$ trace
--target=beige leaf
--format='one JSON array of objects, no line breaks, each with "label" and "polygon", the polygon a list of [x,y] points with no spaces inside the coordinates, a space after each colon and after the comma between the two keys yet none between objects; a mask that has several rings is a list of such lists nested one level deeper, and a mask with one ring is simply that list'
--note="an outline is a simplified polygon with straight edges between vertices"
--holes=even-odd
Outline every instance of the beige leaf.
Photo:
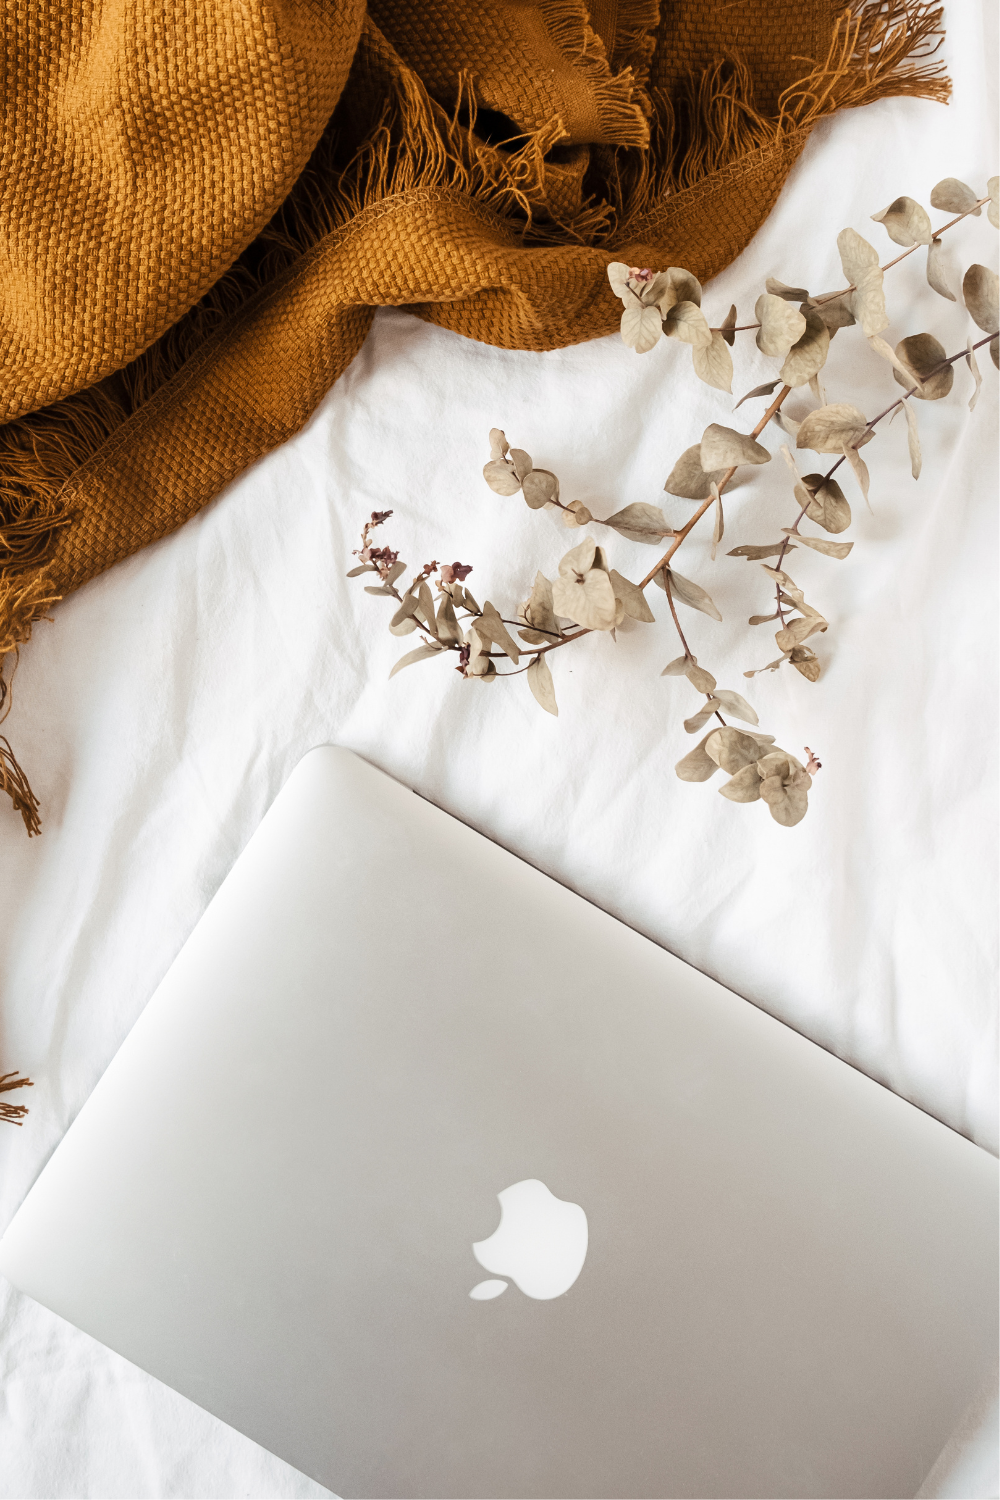
[{"label": "beige leaf", "polygon": [[436,635],[437,631],[434,607],[430,589],[426,581],[421,581],[418,590],[418,613],[423,619],[425,625],[432,635]]},{"label": "beige leaf", "polygon": [[705,472],[720,471],[725,472],[728,468],[742,464],[762,464],[770,461],[771,453],[749,435],[714,422],[705,429],[700,446],[700,463]]},{"label": "beige leaf", "polygon": [[751,670],[744,671],[743,675],[747,678],[752,678],[766,671],[774,672],[780,668],[789,657],[784,655],[760,668]]},{"label": "beige leaf", "polygon": [[880,266],[868,267],[859,273],[854,291],[851,295],[851,306],[855,317],[866,336],[877,334],[887,327],[889,322],[884,295],[884,277]]},{"label": "beige leaf", "polygon": [[610,573],[610,567],[605,549],[601,545],[595,546],[594,557],[592,567],[601,569],[606,573]]},{"label": "beige leaf", "polygon": [[585,573],[594,566],[594,561],[597,549],[596,543],[589,537],[565,554],[559,564],[559,572],[561,576],[572,579],[575,575]]},{"label": "beige leaf", "polygon": [[543,655],[537,655],[530,664],[526,673],[528,684],[536,700],[543,709],[554,716],[558,716],[558,711],[551,672]]},{"label": "beige leaf", "polygon": [[845,228],[838,236],[837,244],[845,277],[851,285],[856,285],[860,276],[867,270],[879,267],[879,257],[874,247],[852,228]]},{"label": "beige leaf", "polygon": [[870,475],[866,465],[856,447],[849,444],[844,447],[844,455],[852,469],[862,491],[863,496],[870,509],[869,495]]},{"label": "beige leaf", "polygon": [[400,637],[411,633],[418,628],[417,621],[411,616],[398,621],[395,619],[390,622],[389,629],[391,634]]},{"label": "beige leaf", "polygon": [[[685,499],[700,500],[708,498],[711,492],[712,481],[718,483],[726,472],[724,467],[708,473],[702,468],[700,456],[701,448],[699,444],[690,447],[684,451],[674,466],[664,486],[666,492]],[[734,487],[731,481],[730,488]]]},{"label": "beige leaf", "polygon": [[805,493],[799,497],[797,486],[796,494],[802,504],[806,504],[806,494],[811,496],[805,512],[808,518],[832,534],[837,534],[848,528],[852,519],[850,505],[837,481],[817,473],[805,475],[802,485]]},{"label": "beige leaf", "polygon": [[754,316],[761,325],[756,334],[757,347],[766,355],[773,357],[784,357],[806,330],[806,320],[802,313],[780,297],[765,293],[756,300]]},{"label": "beige leaf", "polygon": [[809,292],[803,288],[789,286],[774,278],[768,277],[765,283],[766,292],[787,301],[801,303],[809,300]]},{"label": "beige leaf", "polygon": [[658,307],[640,305],[626,307],[621,318],[621,336],[625,344],[640,354],[650,351],[659,340],[663,331],[661,316]]},{"label": "beige leaf", "polygon": [[513,465],[514,471],[519,481],[523,482],[527,474],[531,472],[533,466],[530,455],[526,451],[516,448],[511,448],[508,455],[508,459]]},{"label": "beige leaf", "polygon": [[837,543],[818,538],[813,538],[794,532],[789,528],[782,528],[788,536],[794,535],[801,544],[821,553],[841,560],[848,556],[853,547],[854,542]]},{"label": "beige leaf", "polygon": [[444,648],[438,645],[422,645],[396,662],[389,674],[390,678],[407,666],[440,654]]},{"label": "beige leaf", "polygon": [[498,494],[506,496],[515,494],[520,488],[520,483],[513,470],[506,461],[498,459],[489,461],[483,468],[483,475],[491,489]]},{"label": "beige leaf", "polygon": [[664,537],[671,534],[671,530],[666,521],[663,511],[658,507],[642,502],[635,502],[610,516],[604,524],[613,528],[621,534],[632,540],[657,546]]},{"label": "beige leaf", "polygon": [[772,818],[782,826],[792,827],[802,820],[808,809],[808,802],[806,790],[798,788],[785,788],[778,777],[769,777],[761,780],[760,795],[768,804]]},{"label": "beige leaf", "polygon": [[716,680],[712,674],[699,666],[694,658],[682,658],[684,665],[683,672],[696,690],[710,697],[715,693],[716,685]]},{"label": "beige leaf", "polygon": [[780,378],[783,383],[792,387],[804,385],[814,378],[825,363],[829,352],[830,333],[824,321],[815,310],[809,309],[805,315],[806,327],[802,336],[791,348],[783,363]]},{"label": "beige leaf", "polygon": [[997,331],[1000,320],[1000,307],[998,303],[998,278],[997,273],[980,264],[972,264],[963,278],[963,295],[967,309],[978,326],[987,334]]},{"label": "beige leaf", "polygon": [[771,395],[778,385],[782,383],[779,378],[776,380],[760,385],[747,392],[734,406],[733,411],[737,410],[745,401],[759,397]]},{"label": "beige leaf", "polygon": [[564,526],[568,527],[583,526],[589,524],[593,518],[589,509],[578,500],[571,502],[563,508],[561,519]]},{"label": "beige leaf", "polygon": [[911,474],[915,480],[919,478],[922,465],[921,447],[914,407],[912,401],[904,400],[903,408],[907,423],[908,439],[908,448],[911,465]]},{"label": "beige leaf", "polygon": [[728,393],[732,392],[733,364],[724,333],[718,330],[711,333],[709,346],[692,345],[692,363],[696,375],[707,384]]},{"label": "beige leaf", "polygon": [[[944,348],[934,336],[929,334],[916,334],[903,339],[896,347],[897,358],[920,381],[919,388],[914,391],[914,399],[937,401],[948,395],[954,382],[954,369],[950,364],[940,368],[946,356]],[[894,369],[894,380],[907,389],[911,389],[913,383]]]},{"label": "beige leaf", "polygon": [[504,433],[501,429],[493,428],[489,434],[490,451],[492,460],[502,459],[510,450]]},{"label": "beige leaf", "polygon": [[611,262],[606,269],[608,278],[611,288],[615,295],[622,298],[626,289],[630,267],[624,263],[618,262]]},{"label": "beige leaf", "polygon": [[559,492],[559,483],[555,474],[545,469],[531,469],[522,479],[522,492],[527,505],[533,509],[541,509],[545,504],[558,500]]},{"label": "beige leaf", "polygon": [[982,379],[979,369],[971,336],[967,340],[967,347],[966,362],[975,383],[975,388],[969,403],[970,412],[975,408],[982,383]]},{"label": "beige leaf", "polygon": [[495,663],[487,656],[481,656],[469,662],[466,680],[488,683],[495,681],[497,676]]},{"label": "beige leaf", "polygon": [[789,655],[789,659],[796,670],[808,680],[812,682],[817,681],[821,673],[821,664],[813,651],[808,646],[796,646]]},{"label": "beige leaf", "polygon": [[936,184],[930,195],[930,202],[933,207],[947,211],[962,214],[971,213],[978,217],[982,210],[976,206],[978,197],[971,188],[959,179],[949,176]]},{"label": "beige leaf", "polygon": [[691,717],[684,720],[684,730],[689,733],[697,733],[717,711],[719,705],[714,698],[709,698],[703,708]]},{"label": "beige leaf", "polygon": [[756,764],[762,748],[755,736],[730,726],[714,730],[707,738],[705,751],[721,769],[732,775],[747,765]]},{"label": "beige leaf", "polygon": [[724,533],[724,518],[721,494],[717,485],[713,484],[712,489],[712,494],[715,501],[713,530],[711,548],[711,560],[715,562],[718,544],[721,540]]},{"label": "beige leaf", "polygon": [[678,778],[690,782],[702,782],[714,775],[718,767],[716,762],[706,754],[705,746],[710,735],[705,738],[676,764],[675,771]]},{"label": "beige leaf", "polygon": [[818,612],[812,611],[807,615],[791,621],[789,625],[776,632],[775,641],[781,651],[788,652],[815,634],[824,632],[828,627],[828,623]]},{"label": "beige leaf", "polygon": [[711,598],[701,587],[670,569],[659,571],[654,580],[661,588],[665,588],[663,577],[664,572],[668,572],[672,593],[677,599],[691,607],[705,613],[720,622],[722,617]]},{"label": "beige leaf", "polygon": [[737,309],[735,304],[733,304],[719,330],[726,343],[730,348],[734,346],[735,342],[735,331],[737,320]]},{"label": "beige leaf", "polygon": [[987,189],[990,200],[987,210],[988,219],[994,228],[1000,228],[1000,205],[998,205],[998,184],[1000,184],[1000,177],[994,176],[987,181]]},{"label": "beige leaf", "polygon": [[747,803],[759,800],[761,779],[755,765],[746,765],[718,790],[721,794],[737,803]]},{"label": "beige leaf", "polygon": [[930,220],[926,210],[917,202],[906,195],[896,198],[886,209],[870,216],[874,222],[880,222],[895,243],[908,248],[918,244],[929,244],[932,237]]},{"label": "beige leaf", "polygon": [[866,419],[856,406],[847,402],[829,404],[808,414],[800,424],[796,439],[796,448],[808,448],[820,453],[837,453],[843,451],[845,444],[855,442],[863,435],[867,427]]},{"label": "beige leaf", "polygon": [[454,642],[462,645],[464,640],[463,634],[458,624],[453,602],[450,596],[446,594],[441,597],[439,602],[436,619],[437,628],[436,633],[438,639],[444,642]]},{"label": "beige leaf", "polygon": [[878,336],[871,336],[868,341],[874,352],[891,364],[901,378],[900,383],[908,389],[919,390],[921,382],[914,374],[910,367],[902,362],[890,345]]},{"label": "beige leaf", "polygon": [[940,238],[933,238],[928,248],[926,272],[926,277],[929,285],[941,296],[953,302],[957,300],[948,283],[944,263],[943,244]]},{"label": "beige leaf", "polygon": [[484,604],[483,614],[472,623],[472,628],[480,637],[484,644],[490,642],[500,647],[517,666],[519,662],[519,651],[495,607],[488,601]]},{"label": "beige leaf", "polygon": [[832,337],[839,328],[853,325],[856,320],[850,309],[850,293],[845,293],[824,301],[816,301],[812,310],[816,311],[825,323]]},{"label": "beige leaf", "polygon": [[609,575],[614,595],[624,607],[625,614],[639,622],[654,623],[655,619],[644,594],[634,583],[623,577],[617,570],[612,570]]},{"label": "beige leaf", "polygon": [[702,285],[691,272],[679,267],[669,267],[666,273],[668,281],[673,291],[675,304],[685,301],[693,303],[697,307],[701,307],[702,295]]},{"label": "beige leaf", "polygon": [[714,696],[721,705],[723,711],[753,725],[757,725],[759,721],[756,712],[740,694],[734,691],[714,688]]},{"label": "beige leaf", "polygon": [[478,604],[475,599],[466,586],[464,589],[464,606],[473,614],[479,614],[480,610]]},{"label": "beige leaf", "polygon": [[[780,553],[784,543],[778,542],[777,543],[760,545],[744,544],[729,551],[727,555],[744,558],[748,560],[758,560]],[[794,546],[790,544],[785,550],[794,550]]]},{"label": "beige leaf", "polygon": [[779,428],[790,436],[793,440],[797,439],[798,431],[802,423],[796,422],[779,409],[774,414],[772,419]]},{"label": "beige leaf", "polygon": [[691,659],[687,657],[683,656],[672,660],[663,670],[660,675],[663,676],[677,676],[686,675],[688,666]]},{"label": "beige leaf", "polygon": [[377,586],[365,586],[364,591],[370,595],[391,598],[395,597],[393,591],[384,585]]},{"label": "beige leaf", "polygon": [[394,615],[390,623],[391,626],[398,626],[415,613],[418,603],[417,597],[409,593],[404,598],[399,608]]},{"label": "beige leaf", "polygon": [[369,572],[376,572],[377,570],[372,564],[362,564],[351,569],[345,576],[348,578],[353,578]]},{"label": "beige leaf", "polygon": [[[748,624],[752,626],[756,626],[764,623],[768,623],[778,618],[776,611],[770,615],[756,615],[749,617]],[[744,675],[754,675],[750,674],[745,673]]]},{"label": "beige leaf", "polygon": [[680,301],[669,310],[664,321],[663,330],[669,337],[673,337],[691,345],[707,348],[712,344],[713,336],[705,315],[694,301]]},{"label": "beige leaf", "polygon": [[587,628],[597,630],[609,630],[615,627],[616,603],[609,575],[601,569],[592,566],[596,547],[590,538],[560,561],[559,576],[553,583],[553,603],[556,614],[566,617]]}]

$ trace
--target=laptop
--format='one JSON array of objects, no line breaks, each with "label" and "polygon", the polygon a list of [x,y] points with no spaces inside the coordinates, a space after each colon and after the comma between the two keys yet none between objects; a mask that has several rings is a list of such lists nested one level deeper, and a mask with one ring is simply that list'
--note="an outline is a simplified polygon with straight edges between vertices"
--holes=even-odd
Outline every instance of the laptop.
[{"label": "laptop", "polygon": [[0,1241],[0,1269],[17,1287],[342,1496],[912,1497],[991,1364],[997,1336],[997,1162],[987,1153],[347,751],[324,746],[301,761]]}]

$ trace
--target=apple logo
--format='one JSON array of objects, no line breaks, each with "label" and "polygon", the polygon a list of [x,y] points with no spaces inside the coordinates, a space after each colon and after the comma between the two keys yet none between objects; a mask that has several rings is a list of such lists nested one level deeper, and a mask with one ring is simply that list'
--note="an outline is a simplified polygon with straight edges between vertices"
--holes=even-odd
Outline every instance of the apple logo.
[{"label": "apple logo", "polygon": [[[498,1276],[509,1277],[525,1295],[539,1301],[562,1296],[577,1280],[588,1250],[588,1222],[582,1206],[556,1198],[544,1183],[534,1178],[516,1183],[498,1194],[501,1211],[500,1225],[488,1239],[472,1244],[474,1256],[484,1268]],[[474,1300],[491,1300],[507,1289],[507,1280],[489,1280],[478,1283],[469,1294]]]}]

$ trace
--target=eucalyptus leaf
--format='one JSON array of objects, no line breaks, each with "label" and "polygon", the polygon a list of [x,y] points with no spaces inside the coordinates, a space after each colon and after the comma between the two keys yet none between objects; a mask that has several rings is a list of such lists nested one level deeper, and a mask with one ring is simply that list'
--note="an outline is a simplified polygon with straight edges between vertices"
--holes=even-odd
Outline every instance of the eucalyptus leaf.
[{"label": "eucalyptus leaf", "polygon": [[714,698],[709,698],[703,708],[695,714],[684,720],[684,728],[687,733],[695,733],[700,731],[720,706]]},{"label": "eucalyptus leaf", "polygon": [[711,732],[706,741],[706,752],[719,767],[730,775],[737,773],[745,766],[755,764],[759,759],[762,747],[757,737],[731,726],[725,726]]},{"label": "eucalyptus leaf", "polygon": [[755,725],[759,723],[758,717],[755,711],[740,694],[734,691],[715,688],[714,695],[716,699],[721,705],[723,711],[745,722]]},{"label": "eucalyptus leaf", "polygon": [[711,492],[711,483],[720,481],[726,472],[724,467],[707,473],[701,466],[701,444],[696,444],[685,450],[675,464],[664,486],[666,492],[682,498],[697,500],[707,499]]},{"label": "eucalyptus leaf", "polygon": [[734,405],[733,410],[737,410],[745,401],[763,396],[770,396],[777,387],[782,383],[780,379],[775,380],[755,387],[749,391]]},{"label": "eucalyptus leaf", "polygon": [[811,682],[816,682],[821,674],[821,665],[819,660],[809,647],[801,645],[792,649],[788,658],[797,671]]},{"label": "eucalyptus leaf", "polygon": [[369,572],[376,572],[377,570],[372,564],[362,564],[351,569],[345,576],[348,578],[353,578]]},{"label": "eucalyptus leaf", "polygon": [[690,659],[684,655],[670,662],[661,672],[660,676],[681,676],[686,675]]},{"label": "eucalyptus leaf", "polygon": [[817,300],[809,310],[815,311],[824,321],[833,338],[839,328],[853,325],[856,320],[850,308],[850,293],[843,293],[828,300]]},{"label": "eucalyptus leaf", "polygon": [[720,794],[735,802],[742,803],[749,803],[760,799],[761,778],[754,764],[748,764],[735,774],[729,781],[719,788]]},{"label": "eucalyptus leaf", "polygon": [[863,413],[850,402],[828,404],[808,414],[801,423],[796,438],[796,447],[802,449],[808,448],[821,453],[841,453],[845,445],[856,442],[866,431],[867,423]]},{"label": "eucalyptus leaf", "polygon": [[757,347],[766,355],[773,357],[784,357],[806,330],[806,320],[802,313],[780,297],[765,293],[756,300],[754,316],[761,325],[756,334]]},{"label": "eucalyptus leaf", "polygon": [[498,494],[506,496],[515,494],[520,488],[520,482],[513,470],[505,460],[496,459],[488,462],[483,469],[483,475],[491,489]]},{"label": "eucalyptus leaf", "polygon": [[814,538],[794,532],[789,528],[781,528],[790,536],[794,535],[801,544],[825,555],[840,559],[845,559],[853,548],[854,542],[838,543],[819,538]]},{"label": "eucalyptus leaf", "polygon": [[690,782],[702,782],[708,780],[718,769],[717,762],[706,754],[705,746],[710,735],[706,737],[676,764],[675,772],[679,779]]},{"label": "eucalyptus leaf", "polygon": [[884,340],[877,336],[871,336],[868,341],[874,352],[891,364],[900,378],[899,383],[903,384],[905,388],[916,391],[920,391],[921,383],[910,367],[904,363],[891,347]]},{"label": "eucalyptus leaf", "polygon": [[[753,544],[744,544],[729,551],[727,555],[752,560],[758,560],[781,553],[784,544],[780,541],[772,544],[757,545]],[[784,550],[794,550],[794,544],[789,544]]]},{"label": "eucalyptus leaf", "polygon": [[945,272],[943,248],[943,244],[940,238],[933,238],[928,248],[926,271],[926,277],[929,285],[942,297],[953,302],[957,300],[949,285]]},{"label": "eucalyptus leaf", "polygon": [[555,474],[548,470],[532,468],[524,477],[521,484],[522,492],[527,505],[533,509],[539,509],[548,503],[558,500],[559,494],[559,482]]},{"label": "eucalyptus leaf", "polygon": [[529,687],[536,700],[543,709],[554,716],[558,716],[558,711],[551,672],[544,656],[538,654],[530,664],[526,674]]},{"label": "eucalyptus leaf", "polygon": [[690,607],[705,613],[720,622],[723,618],[709,595],[701,587],[669,568],[658,572],[654,581],[664,589],[663,572],[668,573],[672,595]]},{"label": "eucalyptus leaf", "polygon": [[775,278],[768,277],[765,282],[766,293],[787,301],[801,303],[809,300],[810,293],[804,288],[788,286]]},{"label": "eucalyptus leaf", "polygon": [[529,626],[554,638],[560,634],[553,606],[553,593],[551,581],[538,570],[535,578],[531,596],[524,610],[524,616]]},{"label": "eucalyptus leaf", "polygon": [[966,362],[975,383],[974,391],[969,403],[970,412],[974,409],[978,399],[982,381],[971,336],[967,340],[967,347]]},{"label": "eucalyptus leaf", "polygon": [[865,271],[879,266],[879,257],[874,247],[852,228],[845,228],[838,236],[837,243],[844,275],[852,286],[856,286],[859,279]]},{"label": "eucalyptus leaf", "polygon": [[851,299],[851,307],[855,318],[867,337],[881,332],[889,323],[884,294],[884,274],[878,265],[859,272]]},{"label": "eucalyptus leaf", "polygon": [[[808,518],[832,534],[837,534],[848,528],[852,518],[850,505],[837,481],[817,473],[805,475],[802,483],[805,490],[812,497],[806,508]],[[800,503],[804,503],[804,496]]]},{"label": "eucalyptus leaf", "polygon": [[719,330],[723,339],[730,348],[734,346],[735,342],[735,331],[737,320],[737,309],[735,304],[733,304]]},{"label": "eucalyptus leaf", "polygon": [[638,305],[625,307],[621,319],[621,336],[626,345],[641,354],[650,351],[659,340],[663,332],[661,315],[658,307]]},{"label": "eucalyptus leaf", "polygon": [[807,384],[815,377],[826,362],[830,345],[830,333],[824,321],[815,310],[809,309],[805,316],[806,328],[799,340],[792,346],[782,366],[780,380],[792,388]]},{"label": "eucalyptus leaf", "polygon": [[[952,365],[942,365],[946,357],[945,349],[933,335],[925,333],[910,336],[900,341],[895,352],[898,359],[919,381],[919,387],[914,392],[915,399],[932,401],[942,399],[950,393],[954,382],[954,370]],[[893,374],[896,382],[910,390],[913,383],[895,368]]]},{"label": "eucalyptus leaf", "polygon": [[732,390],[733,364],[729,351],[725,334],[718,330],[711,333],[710,343],[706,346],[696,344],[692,346],[692,361],[694,370],[697,376],[708,385],[731,394]]},{"label": "eucalyptus leaf", "polygon": [[625,613],[631,618],[644,623],[654,623],[655,619],[644,594],[634,583],[624,577],[616,570],[612,570],[609,575],[614,597],[623,604]]},{"label": "eucalyptus leaf", "polygon": [[897,198],[885,209],[871,216],[872,220],[881,223],[893,241],[901,246],[909,248],[917,244],[929,244],[932,237],[930,219],[925,209],[913,199],[905,195]]},{"label": "eucalyptus leaf", "polygon": [[853,471],[860,487],[865,501],[870,505],[869,497],[870,475],[865,462],[855,446],[848,444],[844,447],[844,455]]},{"label": "eucalyptus leaf", "polygon": [[407,666],[440,654],[444,648],[437,645],[422,645],[409,653],[397,661],[391,670],[389,675],[390,679],[399,671]]},{"label": "eucalyptus leaf", "polygon": [[966,184],[955,177],[947,177],[935,185],[930,194],[930,202],[933,207],[954,213],[980,215],[981,210],[977,205],[977,194]]},{"label": "eucalyptus leaf", "polygon": [[502,430],[495,428],[490,430],[489,437],[491,456],[493,460],[501,459],[509,452],[509,446]]},{"label": "eucalyptus leaf", "polygon": [[412,616],[416,610],[418,601],[412,594],[407,594],[404,598],[399,608],[394,615],[391,621],[391,626],[395,626],[399,625],[408,618]]},{"label": "eucalyptus leaf", "polygon": [[436,618],[430,589],[425,580],[420,582],[418,592],[418,609],[423,618],[424,624],[432,635],[437,635]]},{"label": "eucalyptus leaf", "polygon": [[998,304],[998,274],[981,264],[972,264],[963,278],[963,295],[967,309],[975,322],[986,333],[997,332],[1000,320],[1000,308]]},{"label": "eucalyptus leaf", "polygon": [[610,516],[604,524],[614,529],[631,540],[657,546],[664,537],[672,533],[661,508],[642,502],[635,502]]},{"label": "eucalyptus leaf", "polygon": [[616,620],[616,602],[609,576],[602,568],[593,566],[597,549],[592,539],[588,539],[563,558],[559,565],[559,577],[553,582],[553,606],[556,613],[572,620],[588,629],[609,630],[614,628]]},{"label": "eucalyptus leaf", "polygon": [[668,311],[663,324],[663,330],[669,337],[673,337],[693,346],[707,348],[711,345],[713,336],[706,318],[700,307],[692,301],[680,301]]},{"label": "eucalyptus leaf", "polygon": [[472,628],[480,637],[484,644],[490,642],[500,647],[516,666],[519,662],[519,651],[495,607],[488,600],[484,606],[483,613],[472,624]]},{"label": "eucalyptus leaf", "polygon": [[911,474],[915,480],[919,478],[922,466],[922,458],[921,447],[915,412],[912,402],[903,401],[903,410],[907,421],[908,449],[911,465]]},{"label": "eucalyptus leaf", "polygon": [[674,295],[674,304],[686,301],[693,303],[697,308],[701,306],[703,292],[702,285],[692,273],[680,267],[670,267],[665,274]]},{"label": "eucalyptus leaf", "polygon": [[612,262],[607,266],[606,270],[611,288],[615,295],[622,298],[626,290],[630,267],[623,262]]},{"label": "eucalyptus leaf", "polygon": [[365,586],[365,592],[371,595],[394,598],[395,596],[392,590],[383,585],[381,586]]},{"label": "eucalyptus leaf", "polygon": [[724,473],[730,468],[742,464],[762,464],[770,461],[771,455],[768,450],[748,435],[714,422],[704,430],[700,447],[700,463],[706,473],[717,471]]}]

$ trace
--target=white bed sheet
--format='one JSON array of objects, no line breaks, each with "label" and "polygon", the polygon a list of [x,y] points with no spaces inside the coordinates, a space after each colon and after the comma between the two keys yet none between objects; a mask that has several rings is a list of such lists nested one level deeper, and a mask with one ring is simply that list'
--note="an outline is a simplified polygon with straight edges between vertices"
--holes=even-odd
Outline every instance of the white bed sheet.
[{"label": "white bed sheet", "polygon": [[[0,1130],[0,1228],[8,1221],[297,760],[318,742],[347,745],[983,1145],[995,1151],[996,373],[984,356],[984,396],[971,416],[964,365],[953,399],[920,409],[925,474],[910,480],[901,422],[870,445],[873,514],[850,485],[855,552],[842,564],[799,550],[791,570],[832,623],[818,644],[825,674],[815,687],[790,671],[745,682],[740,673],[775,654],[766,628],[750,643],[744,621],[768,596],[757,566],[710,558],[705,534],[685,546],[682,570],[711,588],[725,623],[685,613],[693,648],[726,686],[745,689],[767,730],[796,753],[808,742],[823,760],[805,823],[793,830],[673,776],[695,695],[685,682],[657,675],[677,650],[660,594],[656,627],[635,626],[564,652],[553,663],[561,716],[544,716],[521,681],[482,688],[431,661],[388,681],[389,666],[410,645],[387,634],[387,606],[344,578],[363,521],[374,507],[396,511],[383,537],[414,564],[434,556],[474,563],[469,587],[499,604],[523,598],[537,565],[551,573],[572,535],[483,484],[487,429],[496,423],[601,516],[633,500],[659,501],[669,466],[710,420],[729,422],[732,402],[681,373],[688,353],[672,344],[639,359],[614,337],[547,354],[496,351],[386,309],[354,363],[297,439],[255,466],[188,526],[67,599],[24,651],[9,728],[44,806],[45,835],[28,843],[14,814],[0,810],[2,1057],[35,1077],[25,1128]],[[0,1300],[0,1494],[7,1496],[306,1496],[328,1492],[4,1285]],[[741,260],[707,290],[710,311],[748,305],[765,274],[824,290],[839,283],[835,232],[850,223],[888,252],[889,240],[866,216],[903,191],[923,199],[944,174],[981,184],[996,168],[993,9],[967,0],[950,9],[948,55],[957,90],[951,109],[903,98],[840,116],[816,129],[773,215]],[[916,255],[891,275],[892,338],[929,328],[952,350],[965,344],[967,315],[927,291]],[[725,546],[768,538],[790,515],[780,459],[729,500]],[[878,411],[895,391],[886,369],[851,330],[836,339],[826,378],[830,394]],[[948,237],[950,265],[996,261],[996,238],[983,215]],[[764,379],[764,359],[744,337],[735,351],[738,393]],[[654,554],[615,539],[612,563],[635,577]]]}]

